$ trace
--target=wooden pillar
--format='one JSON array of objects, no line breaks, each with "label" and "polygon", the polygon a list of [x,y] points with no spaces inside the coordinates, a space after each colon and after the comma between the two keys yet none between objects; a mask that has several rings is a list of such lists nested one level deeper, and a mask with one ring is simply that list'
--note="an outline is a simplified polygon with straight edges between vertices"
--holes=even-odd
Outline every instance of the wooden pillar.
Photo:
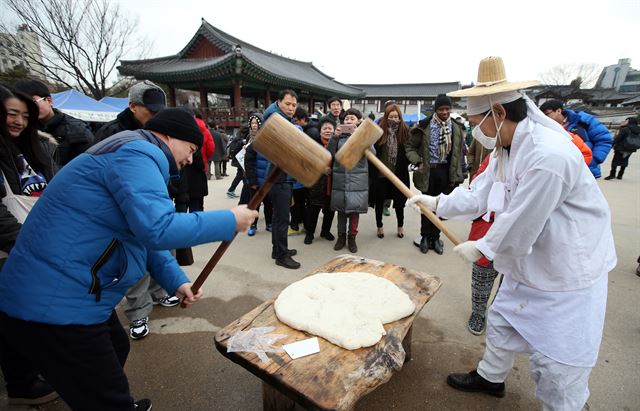
[{"label": "wooden pillar", "polygon": [[168,98],[167,105],[170,107],[175,107],[176,105],[176,94],[174,86],[168,85]]},{"label": "wooden pillar", "polygon": [[208,92],[206,88],[202,87],[201,87],[199,91],[200,91],[200,104],[203,111],[206,111],[208,108]]},{"label": "wooden pillar", "polygon": [[256,95],[254,98],[254,108],[257,109],[259,108],[259,99]]},{"label": "wooden pillar", "polygon": [[270,88],[267,88],[265,91],[265,99],[264,103],[265,108],[268,107],[271,103],[271,97]]},{"label": "wooden pillar", "polygon": [[314,100],[313,95],[310,95],[309,98],[308,109],[309,115],[312,115],[314,111]]},{"label": "wooden pillar", "polygon": [[236,110],[240,110],[241,108],[241,84],[240,80],[234,80],[233,99],[233,105]]}]

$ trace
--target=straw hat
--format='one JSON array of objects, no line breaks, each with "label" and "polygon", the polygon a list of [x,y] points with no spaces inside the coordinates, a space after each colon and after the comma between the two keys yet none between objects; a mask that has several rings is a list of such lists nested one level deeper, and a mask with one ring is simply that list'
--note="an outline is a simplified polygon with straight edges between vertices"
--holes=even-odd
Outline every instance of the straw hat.
[{"label": "straw hat", "polygon": [[477,79],[477,83],[474,87],[455,91],[446,94],[451,97],[468,97],[489,95],[504,92],[517,90],[534,86],[540,84],[539,80],[534,80],[515,82],[511,82],[507,81],[506,73],[503,61],[501,57],[490,56],[480,61]]}]

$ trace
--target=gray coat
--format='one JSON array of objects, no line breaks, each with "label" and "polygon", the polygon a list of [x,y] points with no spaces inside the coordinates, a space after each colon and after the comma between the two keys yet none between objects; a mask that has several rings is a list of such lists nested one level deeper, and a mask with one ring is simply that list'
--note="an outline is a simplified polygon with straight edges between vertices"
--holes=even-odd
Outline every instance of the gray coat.
[{"label": "gray coat", "polygon": [[[331,195],[331,209],[349,214],[350,213],[366,213],[368,208],[368,190],[369,186],[368,177],[368,160],[363,156],[354,168],[348,170],[336,161],[333,162]],[[328,144],[327,148],[334,157],[336,152],[343,146],[350,135],[344,134],[340,136],[332,136]]]}]

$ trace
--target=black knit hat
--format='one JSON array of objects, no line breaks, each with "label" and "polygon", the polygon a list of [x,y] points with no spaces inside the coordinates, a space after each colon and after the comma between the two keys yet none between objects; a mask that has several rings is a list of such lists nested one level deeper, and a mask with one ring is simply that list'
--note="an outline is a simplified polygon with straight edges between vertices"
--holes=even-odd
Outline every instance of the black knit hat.
[{"label": "black knit hat", "polygon": [[444,94],[439,94],[436,98],[434,104],[434,110],[436,110],[440,107],[443,106],[447,106],[452,107],[452,101],[449,97]]},{"label": "black knit hat", "polygon": [[167,108],[158,112],[155,116],[148,120],[144,126],[145,129],[165,134],[171,137],[196,144],[200,148],[203,143],[203,136],[192,114],[181,108]]}]

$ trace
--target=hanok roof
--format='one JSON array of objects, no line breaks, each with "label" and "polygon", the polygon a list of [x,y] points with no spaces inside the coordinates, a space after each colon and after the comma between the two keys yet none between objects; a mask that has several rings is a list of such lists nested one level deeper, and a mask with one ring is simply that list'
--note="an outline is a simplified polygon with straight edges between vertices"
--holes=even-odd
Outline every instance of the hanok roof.
[{"label": "hanok roof", "polygon": [[367,98],[401,97],[414,98],[435,97],[439,94],[445,94],[451,91],[460,89],[460,82],[447,82],[445,83],[421,83],[399,84],[351,84],[351,86],[364,90]]},{"label": "hanok roof", "polygon": [[284,88],[293,88],[306,90],[324,95],[336,95],[342,97],[361,97],[365,94],[359,89],[336,81],[316,68],[311,62],[304,62],[279,56],[268,52],[234,37],[218,29],[202,18],[202,24],[188,44],[176,55],[152,59],[123,61],[118,68],[121,74],[133,76],[139,79],[146,79],[163,83],[170,83],[182,88],[196,88],[203,84],[219,84],[237,74],[240,69],[244,79]]}]

